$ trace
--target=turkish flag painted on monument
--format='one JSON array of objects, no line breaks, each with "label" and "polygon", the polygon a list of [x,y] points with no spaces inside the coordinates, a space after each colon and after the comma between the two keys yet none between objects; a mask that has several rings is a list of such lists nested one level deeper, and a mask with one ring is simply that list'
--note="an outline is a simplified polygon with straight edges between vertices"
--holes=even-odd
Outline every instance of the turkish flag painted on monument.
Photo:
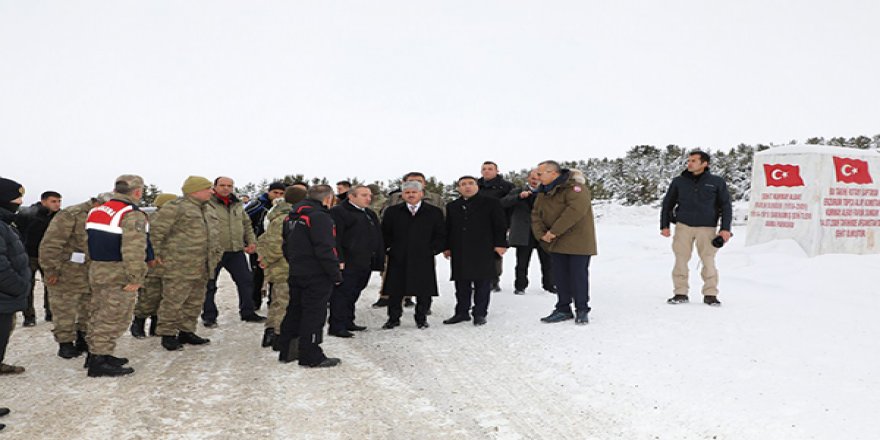
[{"label": "turkish flag painted on monument", "polygon": [[767,186],[782,186],[787,187],[804,186],[804,183],[799,173],[799,165],[781,164],[763,164]]},{"label": "turkish flag painted on monument", "polygon": [[846,183],[865,184],[869,184],[873,182],[868,169],[868,163],[862,160],[847,158],[843,158],[834,156],[833,159],[835,167],[836,177],[837,182]]}]

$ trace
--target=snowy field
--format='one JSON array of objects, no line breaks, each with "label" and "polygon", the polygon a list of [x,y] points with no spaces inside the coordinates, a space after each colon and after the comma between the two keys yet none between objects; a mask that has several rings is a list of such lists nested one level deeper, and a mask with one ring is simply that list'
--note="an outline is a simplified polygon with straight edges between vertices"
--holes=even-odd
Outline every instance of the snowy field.
[{"label": "snowy field", "polygon": [[733,239],[718,255],[722,308],[711,308],[700,303],[698,261],[691,262],[691,304],[671,306],[664,302],[671,294],[671,241],[658,235],[658,209],[596,206],[599,255],[591,264],[592,312],[589,326],[539,323],[552,309],[556,296],[541,291],[537,257],[533,261],[530,289],[524,297],[512,295],[514,256],[505,257],[504,292],[493,294],[487,326],[476,328],[468,322],[447,327],[440,322],[453,314],[454,297],[445,261],[438,259],[441,296],[436,299],[428,330],[416,330],[409,308],[401,328],[381,331],[385,312],[368,307],[375,300],[379,277],[375,276],[359,302],[358,321],[371,328],[352,339],[325,338],[324,351],[343,360],[339,368],[314,370],[277,362],[276,353],[259,347],[263,325],[239,322],[233,286],[227,275],[221,280],[219,329],[198,329],[212,344],[166,353],[156,337],[138,341],[125,334],[116,355],[129,357],[137,373],[126,378],[87,378],[81,360],[62,360],[41,313],[36,328],[18,328],[9,343],[8,362],[28,367],[24,375],[0,378],[0,405],[13,408],[0,437],[14,439],[486,439],[880,439],[880,326],[877,276],[880,256],[826,255],[810,259],[792,242],[776,242],[745,249],[745,224],[736,224]]}]

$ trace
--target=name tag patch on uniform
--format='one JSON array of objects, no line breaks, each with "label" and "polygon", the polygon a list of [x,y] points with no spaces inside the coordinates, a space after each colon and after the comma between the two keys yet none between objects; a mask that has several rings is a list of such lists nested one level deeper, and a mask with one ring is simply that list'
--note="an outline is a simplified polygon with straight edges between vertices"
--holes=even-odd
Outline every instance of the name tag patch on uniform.
[{"label": "name tag patch on uniform", "polygon": [[579,186],[574,186],[573,189],[575,192],[581,192],[582,190],[583,189]]}]

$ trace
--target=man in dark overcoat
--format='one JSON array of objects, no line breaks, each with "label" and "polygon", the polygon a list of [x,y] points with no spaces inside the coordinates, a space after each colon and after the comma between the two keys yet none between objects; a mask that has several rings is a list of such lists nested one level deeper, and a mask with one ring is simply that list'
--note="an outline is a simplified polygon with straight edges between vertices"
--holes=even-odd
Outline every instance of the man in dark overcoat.
[{"label": "man in dark overcoat", "polygon": [[399,325],[402,314],[402,301],[404,296],[415,296],[417,300],[415,318],[417,326],[422,329],[428,327],[427,314],[430,309],[432,297],[438,295],[434,256],[446,249],[446,238],[444,218],[441,209],[422,202],[424,188],[419,181],[407,181],[402,186],[402,198],[406,202],[387,207],[382,222],[383,235],[388,257],[388,265],[382,292],[389,296],[388,320],[382,328],[391,329]]},{"label": "man in dark overcoat", "polygon": [[480,194],[477,179],[471,176],[465,176],[458,179],[457,186],[460,197],[448,204],[446,220],[448,249],[444,253],[447,258],[451,258],[451,279],[455,282],[456,296],[455,314],[443,323],[452,324],[471,320],[471,306],[475,325],[482,325],[486,323],[492,280],[496,277],[495,260],[507,251],[505,214],[498,199]]}]

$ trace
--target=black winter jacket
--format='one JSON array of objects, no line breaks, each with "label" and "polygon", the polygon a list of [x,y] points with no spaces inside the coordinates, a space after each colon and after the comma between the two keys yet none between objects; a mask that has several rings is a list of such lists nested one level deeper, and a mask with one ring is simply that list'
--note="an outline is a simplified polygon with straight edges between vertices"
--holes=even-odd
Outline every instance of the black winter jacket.
[{"label": "black winter jacket", "polygon": [[339,262],[345,263],[345,268],[379,271],[384,270],[385,250],[382,234],[381,224],[377,215],[369,208],[362,210],[353,205],[350,201],[346,200],[329,210],[336,226],[336,239]]},{"label": "black winter jacket", "polygon": [[290,276],[311,276],[324,274],[334,281],[340,283],[342,279],[336,250],[335,227],[334,222],[327,209],[319,202],[311,200],[305,200],[293,206],[289,215],[284,224],[283,252],[290,266]]},{"label": "black winter jacket", "polygon": [[18,232],[12,225],[14,214],[6,209],[0,208],[0,314],[9,314],[25,310],[27,305],[27,299],[31,288],[30,281],[31,275],[28,256],[22,243]]},{"label": "black winter jacket", "polygon": [[39,245],[51,220],[56,215],[38,201],[32,205],[21,209],[15,214],[15,223],[21,235],[26,250],[29,257],[37,258],[39,253]]},{"label": "black winter jacket", "polygon": [[661,216],[661,229],[669,228],[670,224],[678,222],[694,227],[717,227],[719,218],[721,222],[720,229],[730,231],[732,218],[732,207],[730,195],[726,184],[721,177],[711,174],[708,168],[697,177],[686,170],[672,180],[662,203]]}]

